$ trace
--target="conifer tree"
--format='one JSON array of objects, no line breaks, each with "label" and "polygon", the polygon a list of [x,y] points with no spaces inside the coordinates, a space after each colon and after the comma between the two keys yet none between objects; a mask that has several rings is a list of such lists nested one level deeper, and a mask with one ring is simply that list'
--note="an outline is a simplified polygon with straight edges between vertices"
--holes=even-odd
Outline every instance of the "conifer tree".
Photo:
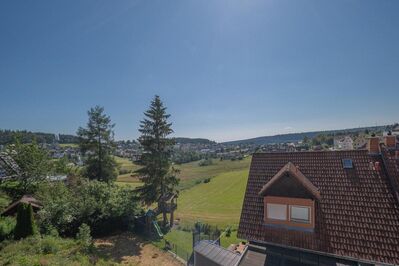
[{"label": "conifer tree", "polygon": [[174,144],[174,140],[168,137],[173,131],[171,127],[173,125],[167,121],[170,115],[166,113],[166,108],[163,104],[159,96],[156,95],[152,101],[149,109],[144,114],[145,118],[140,123],[139,131],[141,134],[139,141],[142,146],[144,151],[142,157],[143,167],[138,172],[144,185],[138,189],[141,197],[144,203],[149,204],[157,202],[158,208],[163,214],[163,226],[166,226],[167,222],[165,197],[171,193],[175,193],[179,180],[176,176],[177,172],[172,166],[171,156],[172,148]]},{"label": "conifer tree", "polygon": [[17,221],[14,232],[14,238],[18,240],[22,238],[25,238],[29,236],[37,234],[37,227],[34,219],[32,206],[29,204],[24,203],[20,203],[18,207],[17,214]]},{"label": "conifer tree", "polygon": [[86,155],[84,175],[88,178],[109,182],[115,180],[117,176],[116,163],[112,155],[115,147],[114,140],[114,134],[113,130],[114,126],[111,122],[111,118],[104,113],[104,107],[96,106],[88,111],[89,120],[86,128],[80,127],[77,132],[80,141],[79,145],[82,152]]}]

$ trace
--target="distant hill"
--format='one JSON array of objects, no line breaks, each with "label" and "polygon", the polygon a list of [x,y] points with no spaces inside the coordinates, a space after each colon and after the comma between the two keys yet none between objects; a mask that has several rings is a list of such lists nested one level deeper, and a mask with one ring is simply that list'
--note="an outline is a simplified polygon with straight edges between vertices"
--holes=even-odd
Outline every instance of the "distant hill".
[{"label": "distant hill", "polygon": [[15,138],[18,137],[20,138],[22,143],[29,143],[35,140],[39,143],[48,143],[48,144],[57,142],[60,143],[77,143],[78,141],[77,136],[72,135],[60,134],[58,135],[50,133],[36,132],[32,132],[24,130],[0,130],[0,145],[6,145],[14,142]]},{"label": "distant hill", "polygon": [[247,139],[239,140],[224,142],[221,144],[230,145],[250,144],[261,145],[276,143],[297,142],[303,140],[306,135],[309,138],[313,138],[320,134],[326,134],[341,135],[359,132],[363,132],[367,130],[371,132],[377,132],[385,130],[392,126],[388,125],[386,126],[380,126],[368,127],[345,129],[334,130],[322,131],[318,131],[298,133],[283,134],[270,136],[266,136]]},{"label": "distant hill", "polygon": [[196,144],[216,144],[216,142],[208,139],[200,138],[193,138],[177,137],[178,138],[174,138],[175,142],[181,144],[189,144],[187,143]]}]

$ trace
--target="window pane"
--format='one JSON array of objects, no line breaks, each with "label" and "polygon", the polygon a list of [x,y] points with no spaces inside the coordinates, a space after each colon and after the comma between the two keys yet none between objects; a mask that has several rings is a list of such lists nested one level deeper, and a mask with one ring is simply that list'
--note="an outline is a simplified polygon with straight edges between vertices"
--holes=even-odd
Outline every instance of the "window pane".
[{"label": "window pane", "polygon": [[310,209],[309,207],[291,206],[290,207],[290,218],[292,221],[305,222],[310,222]]},{"label": "window pane", "polygon": [[280,204],[276,204],[268,203],[267,206],[267,218],[270,219],[283,220],[287,220],[287,205]]}]

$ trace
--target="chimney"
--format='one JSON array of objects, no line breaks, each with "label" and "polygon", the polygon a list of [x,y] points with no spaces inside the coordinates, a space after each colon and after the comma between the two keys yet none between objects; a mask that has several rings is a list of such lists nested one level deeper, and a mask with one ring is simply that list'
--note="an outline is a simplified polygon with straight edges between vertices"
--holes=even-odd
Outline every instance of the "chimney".
[{"label": "chimney", "polygon": [[384,136],[384,143],[387,148],[392,149],[396,148],[396,136],[392,135],[388,135]]},{"label": "chimney", "polygon": [[370,154],[379,154],[380,152],[380,147],[379,145],[380,141],[379,137],[373,136],[371,137],[369,137],[368,140],[367,148]]}]

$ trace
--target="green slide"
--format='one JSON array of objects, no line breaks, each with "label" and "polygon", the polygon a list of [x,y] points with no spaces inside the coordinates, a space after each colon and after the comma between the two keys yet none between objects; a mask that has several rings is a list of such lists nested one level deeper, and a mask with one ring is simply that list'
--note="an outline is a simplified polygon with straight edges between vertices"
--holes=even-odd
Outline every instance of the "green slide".
[{"label": "green slide", "polygon": [[152,221],[153,224],[156,230],[158,237],[163,238],[163,234],[157,222],[156,221]]}]

